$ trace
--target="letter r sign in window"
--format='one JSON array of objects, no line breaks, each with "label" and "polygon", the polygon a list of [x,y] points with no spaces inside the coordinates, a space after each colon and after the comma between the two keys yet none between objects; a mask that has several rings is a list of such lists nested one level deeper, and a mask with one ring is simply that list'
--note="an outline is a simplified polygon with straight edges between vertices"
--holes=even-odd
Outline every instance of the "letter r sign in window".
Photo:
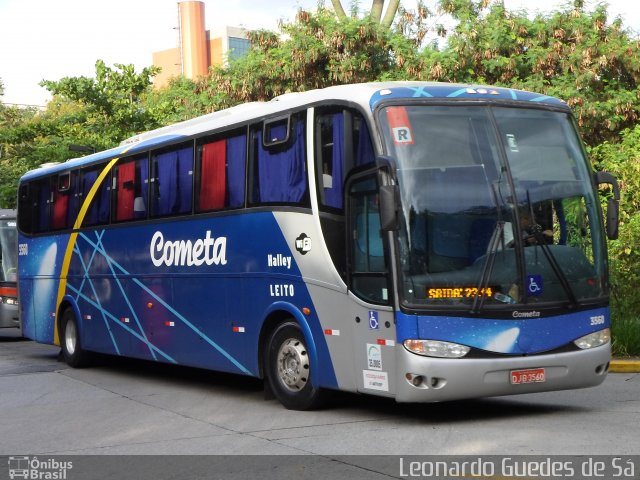
[{"label": "letter r sign in window", "polygon": [[405,107],[390,107],[386,109],[387,117],[395,145],[410,145],[414,144],[412,129]]}]

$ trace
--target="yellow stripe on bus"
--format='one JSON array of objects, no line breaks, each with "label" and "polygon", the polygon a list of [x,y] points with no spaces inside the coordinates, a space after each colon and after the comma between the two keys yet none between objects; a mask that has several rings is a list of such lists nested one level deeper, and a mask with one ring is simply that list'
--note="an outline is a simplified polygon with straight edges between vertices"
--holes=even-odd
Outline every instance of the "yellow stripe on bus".
[{"label": "yellow stripe on bus", "polygon": [[[67,276],[71,260],[78,234],[77,232],[72,232],[66,249],[60,275],[60,279],[57,296],[54,327],[54,333],[53,344],[60,345],[58,326],[58,322],[60,313],[60,307],[66,290],[67,280]],[[111,160],[102,171],[92,186],[80,209],[72,229],[76,230],[80,228],[93,199],[104,180],[114,165],[119,159],[119,157]],[[120,155],[124,154],[132,147],[129,147],[122,151]]]}]

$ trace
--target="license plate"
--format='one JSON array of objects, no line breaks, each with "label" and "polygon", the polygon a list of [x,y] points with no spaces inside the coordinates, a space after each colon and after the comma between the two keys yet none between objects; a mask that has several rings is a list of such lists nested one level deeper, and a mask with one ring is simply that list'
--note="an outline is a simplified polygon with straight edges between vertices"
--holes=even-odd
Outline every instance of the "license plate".
[{"label": "license plate", "polygon": [[541,383],[546,381],[545,370],[544,368],[535,368],[537,369],[516,370],[510,372],[510,383],[514,385],[521,384],[537,383]]}]

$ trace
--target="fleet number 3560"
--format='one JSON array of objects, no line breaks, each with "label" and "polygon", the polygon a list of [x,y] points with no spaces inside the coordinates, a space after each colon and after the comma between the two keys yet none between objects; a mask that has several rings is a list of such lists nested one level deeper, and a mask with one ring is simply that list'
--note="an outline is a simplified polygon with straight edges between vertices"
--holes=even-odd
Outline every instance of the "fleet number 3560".
[{"label": "fleet number 3560", "polygon": [[593,326],[594,325],[600,325],[605,323],[605,316],[603,315],[597,315],[599,316],[594,316],[590,317],[591,323],[589,323]]}]

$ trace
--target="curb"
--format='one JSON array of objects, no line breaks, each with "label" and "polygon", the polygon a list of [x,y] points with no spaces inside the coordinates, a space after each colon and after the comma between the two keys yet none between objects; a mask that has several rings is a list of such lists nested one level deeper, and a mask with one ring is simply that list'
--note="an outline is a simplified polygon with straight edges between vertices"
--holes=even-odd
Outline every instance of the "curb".
[{"label": "curb", "polygon": [[610,362],[609,373],[640,373],[640,358],[635,358],[633,359],[614,359]]}]

